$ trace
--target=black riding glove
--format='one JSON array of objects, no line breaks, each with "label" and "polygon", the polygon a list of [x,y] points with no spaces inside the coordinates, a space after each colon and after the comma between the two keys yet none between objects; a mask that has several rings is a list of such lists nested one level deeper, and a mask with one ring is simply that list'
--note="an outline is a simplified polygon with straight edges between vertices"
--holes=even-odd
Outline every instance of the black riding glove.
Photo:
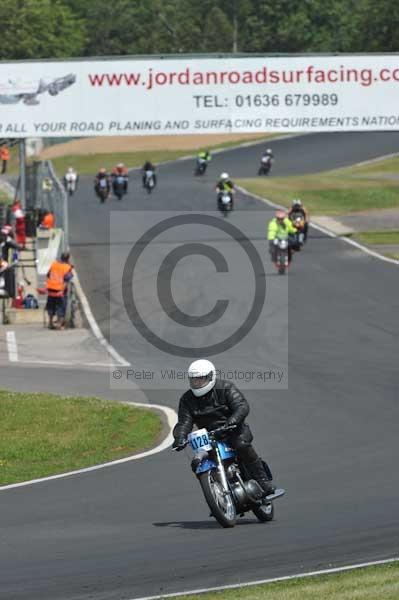
[{"label": "black riding glove", "polygon": [[174,449],[176,449],[176,451],[181,451],[184,449],[185,445],[185,441],[181,438],[178,438],[174,440],[172,447]]}]

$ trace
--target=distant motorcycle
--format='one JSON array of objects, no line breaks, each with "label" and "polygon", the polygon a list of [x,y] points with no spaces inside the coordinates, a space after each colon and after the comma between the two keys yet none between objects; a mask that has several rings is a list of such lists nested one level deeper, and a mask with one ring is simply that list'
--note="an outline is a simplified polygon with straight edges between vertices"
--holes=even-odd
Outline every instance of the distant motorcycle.
[{"label": "distant motorcycle", "polygon": [[273,242],[275,247],[274,252],[274,263],[277,270],[280,275],[284,275],[289,266],[289,242],[288,235],[284,237],[276,237]]},{"label": "distant motorcycle", "polygon": [[298,211],[291,213],[290,218],[297,230],[297,232],[294,237],[295,237],[293,247],[295,251],[300,251],[303,246],[305,242],[305,219],[302,212]]},{"label": "distant motorcycle", "polygon": [[229,212],[233,211],[233,197],[232,193],[227,190],[223,190],[218,193],[217,200],[218,209],[220,210],[224,217],[227,217]]},{"label": "distant motorcycle", "polygon": [[[223,438],[223,434],[234,427],[225,426],[208,432],[204,427],[189,434],[186,444],[190,444],[194,454],[195,474],[212,515],[223,528],[230,528],[235,526],[238,515],[243,516],[244,512],[252,511],[261,523],[272,521],[274,515],[273,500],[284,495],[285,491],[281,489],[275,491],[272,495],[264,497],[263,492],[258,482],[251,478],[244,465],[238,461],[236,453]],[[264,462],[265,472],[268,479],[273,479],[268,466]]]},{"label": "distant motorcycle", "polygon": [[123,175],[118,175],[114,177],[112,185],[113,187],[113,192],[116,197],[120,201],[126,192],[126,179]]},{"label": "distant motorcycle", "polygon": [[196,165],[194,173],[197,176],[201,176],[205,174],[208,165],[208,161],[205,159],[201,158],[197,158]]},{"label": "distant motorcycle", "polygon": [[104,177],[104,179],[99,179],[95,186],[95,191],[100,200],[100,203],[104,203],[108,198],[109,194],[109,186],[107,181]]},{"label": "distant motorcycle", "polygon": [[144,180],[144,187],[147,191],[150,194],[153,190],[155,187],[155,182],[154,171],[150,170],[145,171]]},{"label": "distant motorcycle", "polygon": [[64,186],[68,196],[72,196],[75,192],[77,187],[77,177],[74,175],[67,174],[64,178]]},{"label": "distant motorcycle", "polygon": [[272,157],[268,156],[263,156],[261,159],[261,163],[258,170],[258,175],[268,175],[271,169],[272,165],[274,161]]}]

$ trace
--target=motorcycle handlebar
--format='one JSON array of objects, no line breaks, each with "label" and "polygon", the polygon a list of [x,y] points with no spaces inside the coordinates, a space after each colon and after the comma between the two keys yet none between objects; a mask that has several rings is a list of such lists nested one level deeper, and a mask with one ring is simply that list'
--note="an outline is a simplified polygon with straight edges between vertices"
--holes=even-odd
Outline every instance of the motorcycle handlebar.
[{"label": "motorcycle handlebar", "polygon": [[214,430],[212,430],[208,432],[210,435],[214,435],[218,433],[227,431],[235,429],[238,426],[235,424],[233,425],[228,425],[222,426]]},{"label": "motorcycle handlebar", "polygon": [[[210,436],[223,432],[229,431],[234,429],[237,428],[237,424],[233,424],[235,425],[228,425],[222,426],[213,430],[211,430],[208,432]],[[172,448],[173,451],[179,451],[185,448],[189,443],[188,439],[186,439],[183,444],[177,447]]]}]

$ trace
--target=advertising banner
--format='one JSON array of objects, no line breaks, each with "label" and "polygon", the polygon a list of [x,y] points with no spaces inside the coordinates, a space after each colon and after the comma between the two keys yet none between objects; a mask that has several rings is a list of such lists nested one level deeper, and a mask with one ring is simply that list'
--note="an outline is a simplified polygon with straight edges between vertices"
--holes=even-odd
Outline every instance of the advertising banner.
[{"label": "advertising banner", "polygon": [[294,132],[384,130],[399,130],[399,55],[307,55],[303,56],[212,57],[150,58],[138,59],[55,61],[0,63],[0,137],[36,137],[120,135],[189,134],[195,133]]}]

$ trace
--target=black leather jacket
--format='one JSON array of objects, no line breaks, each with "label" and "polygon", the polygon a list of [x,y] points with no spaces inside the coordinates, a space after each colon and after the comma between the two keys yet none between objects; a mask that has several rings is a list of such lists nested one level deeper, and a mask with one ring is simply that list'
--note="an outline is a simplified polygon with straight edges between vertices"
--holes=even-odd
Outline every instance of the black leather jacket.
[{"label": "black leather jacket", "polygon": [[178,422],[173,430],[173,434],[176,440],[183,441],[192,430],[194,425],[200,428],[215,429],[226,424],[227,420],[231,418],[238,424],[243,423],[249,412],[249,407],[246,400],[240,391],[236,388],[234,384],[224,380],[217,379],[215,386],[209,393],[201,397],[196,397],[190,389],[180,398],[178,413]]}]

